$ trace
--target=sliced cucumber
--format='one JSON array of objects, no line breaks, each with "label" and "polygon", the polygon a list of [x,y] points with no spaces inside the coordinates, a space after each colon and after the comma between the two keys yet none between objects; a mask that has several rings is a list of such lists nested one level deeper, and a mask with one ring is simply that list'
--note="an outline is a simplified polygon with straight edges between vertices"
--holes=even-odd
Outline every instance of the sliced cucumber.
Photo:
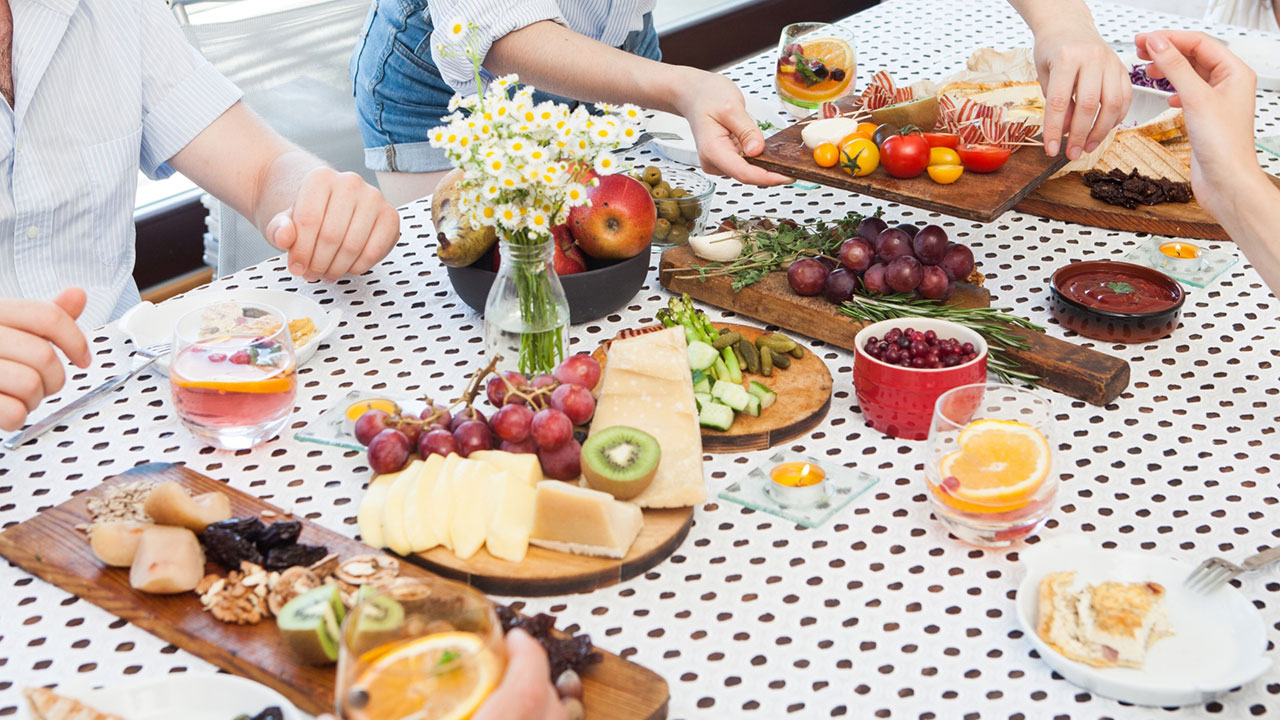
[{"label": "sliced cucumber", "polygon": [[760,399],[754,395],[748,394],[747,399],[747,404],[742,412],[747,415],[758,417],[760,414],[762,407]]},{"label": "sliced cucumber", "polygon": [[727,430],[732,426],[735,416],[732,408],[715,402],[707,402],[700,407],[699,422],[700,426],[721,430]]},{"label": "sliced cucumber", "polygon": [[750,394],[759,399],[760,403],[760,407],[762,410],[767,408],[776,402],[777,398],[777,394],[768,387],[756,381],[752,381],[747,389]]},{"label": "sliced cucumber", "polygon": [[701,410],[703,406],[714,401],[713,396],[709,393],[701,393],[695,392],[694,396],[697,408]]},{"label": "sliced cucumber", "polygon": [[713,368],[709,374],[718,379],[729,379],[729,372],[724,360],[723,357],[718,357],[714,364]]},{"label": "sliced cucumber", "polygon": [[700,341],[695,341],[688,344],[687,351],[689,363],[691,370],[700,371],[704,371],[713,366],[719,356],[719,352],[715,348],[708,344]]},{"label": "sliced cucumber", "polygon": [[743,411],[747,405],[750,395],[742,386],[721,380],[713,384],[712,393],[713,398],[736,411]]},{"label": "sliced cucumber", "polygon": [[701,372],[695,372],[693,376],[693,392],[696,394],[705,394],[710,395],[712,386],[711,379]]}]

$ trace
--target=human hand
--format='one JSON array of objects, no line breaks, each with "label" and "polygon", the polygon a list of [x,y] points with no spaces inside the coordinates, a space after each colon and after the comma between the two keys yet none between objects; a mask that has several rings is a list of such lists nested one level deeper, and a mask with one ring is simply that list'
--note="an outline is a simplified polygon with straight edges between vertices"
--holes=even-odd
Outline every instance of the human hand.
[{"label": "human hand", "polygon": [[399,215],[378,190],[367,184],[358,174],[321,167],[313,170],[304,177],[292,206],[279,214],[268,224],[266,236],[278,249],[288,252],[288,271],[309,281],[323,280],[333,282],[348,273],[356,275],[364,273],[388,254],[399,238]]},{"label": "human hand", "polygon": [[506,642],[508,657],[507,667],[501,683],[473,716],[471,720],[565,720],[567,716],[556,691],[549,679],[550,670],[545,652],[537,641],[521,629],[517,628],[507,633]]},{"label": "human hand", "polygon": [[1192,150],[1192,185],[1198,202],[1216,216],[1229,211],[1232,190],[1248,170],[1260,170],[1253,142],[1256,74],[1221,44],[1204,33],[1167,30],[1136,35],[1139,57],[1152,62],[1147,71],[1152,77],[1165,77],[1174,85],[1176,92],[1168,101],[1172,107],[1182,107]]},{"label": "human hand", "polygon": [[1036,34],[1034,55],[1038,76],[1046,98],[1043,133],[1046,155],[1057,156],[1064,133],[1068,133],[1066,155],[1072,161],[1084,152],[1092,152],[1127,113],[1132,95],[1132,88],[1128,71],[1117,55],[1090,24],[1061,22]]},{"label": "human hand", "polygon": [[66,381],[62,363],[54,351],[55,346],[80,368],[89,367],[90,355],[85,337],[75,323],[87,301],[86,293],[78,287],[69,287],[49,302],[20,299],[0,299],[0,429],[16,430],[24,424],[27,414],[36,408],[42,399],[58,391]]},{"label": "human hand", "polygon": [[759,186],[771,186],[791,183],[792,179],[749,164],[741,156],[758,156],[764,149],[764,136],[754,119],[747,113],[742,93],[730,79],[718,74],[687,68],[678,85],[680,91],[676,101],[678,112],[689,122],[704,170],[710,173],[727,175],[741,182]]}]

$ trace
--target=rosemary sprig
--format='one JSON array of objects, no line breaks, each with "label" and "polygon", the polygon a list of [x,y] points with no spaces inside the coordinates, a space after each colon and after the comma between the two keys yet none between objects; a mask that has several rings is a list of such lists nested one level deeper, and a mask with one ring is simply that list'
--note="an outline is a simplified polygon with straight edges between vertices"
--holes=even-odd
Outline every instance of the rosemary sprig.
[{"label": "rosemary sprig", "polygon": [[1011,327],[1043,333],[1044,328],[1024,318],[1011,314],[1009,308],[966,308],[943,304],[905,294],[877,297],[855,294],[852,299],[842,304],[838,310],[843,314],[865,324],[891,319],[918,317],[948,320],[969,328],[980,334],[988,343],[988,370],[1003,382],[1035,385],[1039,377],[1018,369],[1017,363],[1006,352],[1011,349],[1027,349],[1027,344]]}]

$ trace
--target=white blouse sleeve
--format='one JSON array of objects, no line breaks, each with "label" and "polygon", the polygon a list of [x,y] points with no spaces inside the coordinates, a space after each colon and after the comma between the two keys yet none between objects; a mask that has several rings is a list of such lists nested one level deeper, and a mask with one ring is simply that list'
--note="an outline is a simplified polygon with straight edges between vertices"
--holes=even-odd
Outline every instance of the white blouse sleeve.
[{"label": "white blouse sleeve", "polygon": [[539,21],[550,20],[565,25],[565,21],[555,0],[516,0],[509,2],[497,2],[493,0],[428,0],[428,9],[434,28],[431,38],[431,55],[445,82],[455,90],[464,94],[476,93],[474,71],[469,59],[464,56],[441,57],[441,45],[449,45],[452,38],[450,29],[456,23],[477,25],[476,42],[480,57],[485,57],[493,43],[505,35]]}]

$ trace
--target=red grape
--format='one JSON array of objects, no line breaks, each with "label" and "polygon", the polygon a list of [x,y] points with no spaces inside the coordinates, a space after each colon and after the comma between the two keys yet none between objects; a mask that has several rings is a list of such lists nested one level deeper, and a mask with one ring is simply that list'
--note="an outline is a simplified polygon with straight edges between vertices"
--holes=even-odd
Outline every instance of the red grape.
[{"label": "red grape", "polygon": [[972,272],[974,268],[974,257],[972,251],[965,246],[957,244],[952,246],[947,249],[941,262],[938,263],[951,279],[958,282],[964,281]]},{"label": "red grape", "polygon": [[459,454],[466,458],[475,450],[488,450],[493,448],[493,435],[488,425],[481,421],[465,421],[453,433],[457,441]]},{"label": "red grape", "polygon": [[593,389],[598,382],[601,374],[601,368],[599,364],[590,354],[580,353],[568,357],[557,366],[553,373],[555,378],[564,384],[580,386],[589,390]]},{"label": "red grape", "polygon": [[555,449],[573,437],[573,425],[569,418],[563,411],[552,408],[548,408],[540,411],[534,415],[531,425],[532,437],[541,449]]},{"label": "red grape", "polygon": [[826,299],[833,304],[840,304],[850,299],[858,284],[858,274],[848,269],[843,268],[830,272],[826,279],[823,292]]},{"label": "red grape", "polygon": [[922,272],[920,262],[913,257],[905,256],[896,259],[889,263],[885,272],[885,280],[889,287],[896,292],[902,293],[914,291],[920,284]]},{"label": "red grape", "polygon": [[407,437],[397,430],[389,428],[383,430],[373,437],[368,446],[368,458],[371,469],[377,474],[383,474],[397,472],[404,468],[410,455],[410,445]]},{"label": "red grape", "polygon": [[916,236],[920,229],[917,225],[910,223],[900,223],[902,224],[895,225],[894,228],[902,231],[908,235],[912,239]]},{"label": "red grape", "polygon": [[363,413],[356,421],[354,425],[354,435],[358,442],[365,446],[369,445],[373,437],[389,427],[388,421],[390,414],[385,411],[377,409],[371,409]]},{"label": "red grape", "polygon": [[862,280],[864,289],[869,293],[883,295],[892,294],[885,280],[885,275],[887,266],[882,263],[876,263],[869,267],[863,275]]},{"label": "red grape", "polygon": [[410,447],[416,447],[423,426],[419,420],[418,416],[411,413],[405,413],[398,416],[392,416],[398,418],[398,422],[394,423],[394,427],[406,436],[410,443]]},{"label": "red grape", "polygon": [[587,388],[576,385],[562,385],[553,391],[550,403],[551,407],[564,413],[574,426],[584,425],[591,419],[595,409],[595,399]]},{"label": "red grape", "polygon": [[817,295],[823,290],[828,272],[827,268],[817,260],[810,258],[803,258],[793,262],[788,269],[787,274],[789,284],[793,291],[800,295],[807,296]]},{"label": "red grape", "polygon": [[874,246],[876,238],[888,227],[886,222],[880,218],[876,217],[869,217],[862,220],[857,229],[857,235]]},{"label": "red grape", "polygon": [[536,444],[530,436],[519,442],[513,442],[504,440],[499,443],[498,449],[504,452],[523,454],[532,454],[536,453],[538,449]]},{"label": "red grape", "polygon": [[935,265],[925,265],[922,270],[921,278],[918,290],[921,296],[935,300],[946,300],[951,294],[953,287],[952,281],[942,269]]},{"label": "red grape", "polygon": [[881,233],[878,237],[875,246],[877,258],[883,262],[887,263],[904,256],[912,256],[912,240],[908,234],[897,228],[890,228]]},{"label": "red grape", "polygon": [[946,251],[947,245],[947,236],[945,230],[936,225],[927,225],[913,238],[913,249],[915,256],[925,265],[935,265],[941,261]]},{"label": "red grape", "polygon": [[526,399],[513,395],[508,397],[511,390],[522,392],[527,392],[529,388],[528,382],[524,375],[514,371],[507,371],[494,376],[486,384],[486,396],[492,406],[499,409],[509,402],[513,404],[526,404]]},{"label": "red grape", "polygon": [[530,382],[530,387],[535,390],[539,390],[545,388],[558,386],[559,382],[552,374],[542,374],[533,378]]},{"label": "red grape", "polygon": [[[422,413],[422,419],[429,422],[430,425],[439,425],[448,428],[452,418],[451,414],[447,407],[437,404],[424,409]],[[432,419],[430,418],[438,413],[438,415]]]},{"label": "red grape", "polygon": [[839,254],[841,264],[846,268],[857,273],[863,272],[871,265],[875,258],[875,253],[870,243],[860,237],[846,240],[842,245]]},{"label": "red grape", "polygon": [[523,440],[529,436],[531,423],[534,413],[528,406],[512,404],[502,407],[492,418],[489,424],[494,433],[502,440],[516,442]]},{"label": "red grape", "polygon": [[571,438],[559,446],[551,449],[543,448],[538,450],[538,456],[543,473],[546,477],[558,480],[573,480],[579,477],[581,473],[581,444],[575,439]]},{"label": "red grape", "polygon": [[419,439],[418,446],[419,455],[425,458],[431,454],[446,456],[459,452],[458,441],[451,431],[444,429],[435,429],[422,434]]},{"label": "red grape", "polygon": [[452,417],[449,427],[450,431],[456,432],[459,427],[464,423],[470,421],[474,421],[485,422],[486,418],[484,414],[474,407],[464,408]]}]

